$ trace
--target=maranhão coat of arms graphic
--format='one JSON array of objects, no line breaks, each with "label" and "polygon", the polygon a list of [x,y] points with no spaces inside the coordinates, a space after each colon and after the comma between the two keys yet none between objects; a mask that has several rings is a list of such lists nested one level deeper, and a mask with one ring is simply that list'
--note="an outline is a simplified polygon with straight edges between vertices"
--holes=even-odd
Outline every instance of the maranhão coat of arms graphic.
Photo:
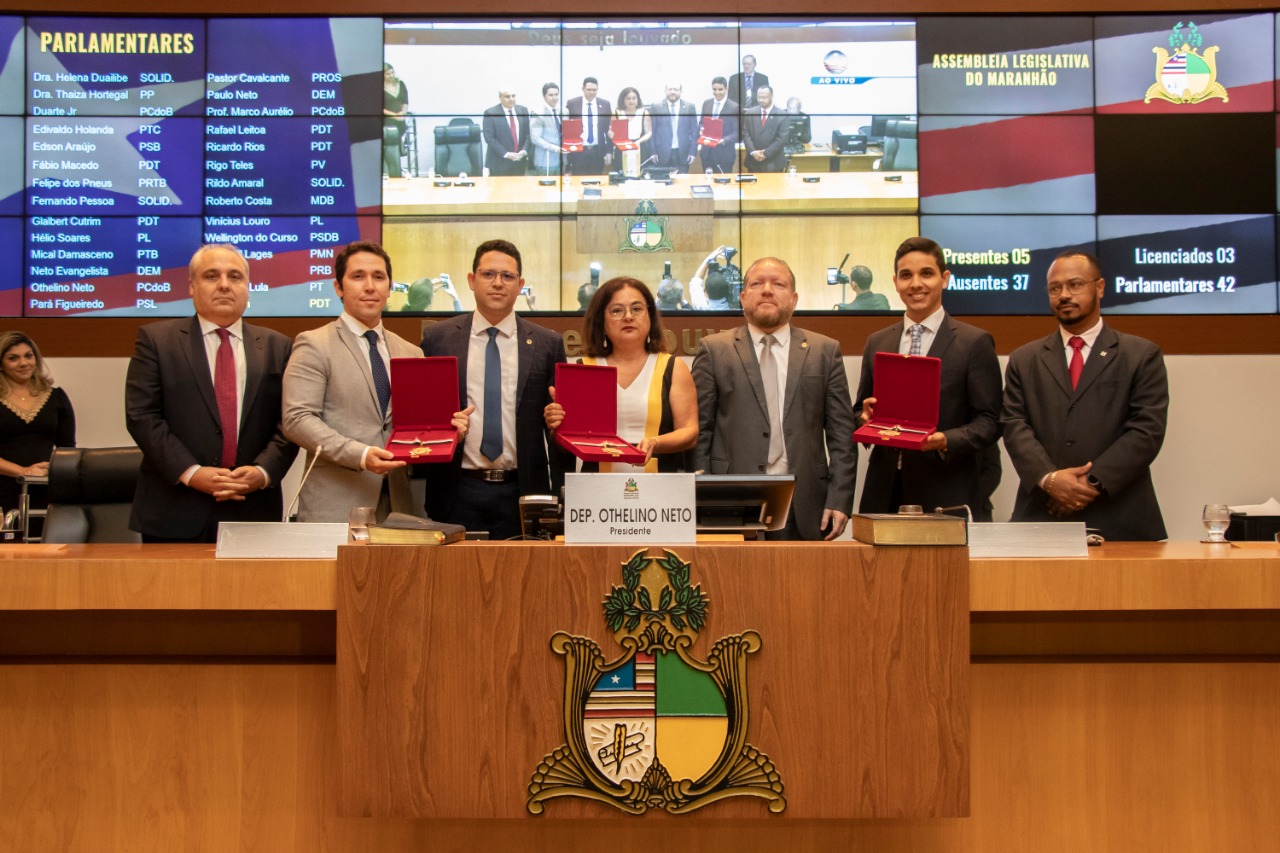
[{"label": "maranh\u00e3o coat of arms graphic", "polygon": [[696,660],[689,651],[705,623],[709,597],[690,581],[691,564],[669,550],[653,557],[641,549],[621,566],[623,586],[615,586],[604,600],[604,617],[622,652],[611,662],[594,640],[558,632],[551,638],[551,649],[565,660],[563,720],[565,743],[546,756],[533,773],[526,807],[533,814],[542,814],[548,801],[558,797],[578,797],[605,803],[627,813],[641,814],[654,807],[679,815],[731,797],[750,796],[764,798],[771,813],[785,810],[784,786],[770,758],[746,742],[748,725],[747,658],[761,648],[761,638],[753,630],[716,640],[705,661]]},{"label": "maranh\u00e3o coat of arms graphic", "polygon": [[1178,104],[1196,104],[1211,98],[1220,98],[1224,103],[1230,100],[1226,88],[1217,82],[1217,60],[1218,46],[1210,46],[1200,53],[1204,38],[1194,22],[1188,22],[1186,29],[1180,21],[1172,30],[1168,40],[1172,53],[1159,45],[1152,49],[1156,56],[1155,83],[1149,87],[1144,98],[1144,103],[1149,103],[1156,98]]}]

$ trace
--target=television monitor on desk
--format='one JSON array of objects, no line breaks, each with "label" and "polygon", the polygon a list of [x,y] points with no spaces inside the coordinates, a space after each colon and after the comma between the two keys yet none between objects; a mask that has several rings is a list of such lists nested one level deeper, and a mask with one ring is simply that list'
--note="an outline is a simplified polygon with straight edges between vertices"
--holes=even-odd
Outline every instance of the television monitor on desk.
[{"label": "television monitor on desk", "polygon": [[786,526],[795,485],[794,475],[764,475],[756,476],[699,474],[695,478],[696,524],[698,533],[740,533],[750,540],[763,531],[777,531]]}]

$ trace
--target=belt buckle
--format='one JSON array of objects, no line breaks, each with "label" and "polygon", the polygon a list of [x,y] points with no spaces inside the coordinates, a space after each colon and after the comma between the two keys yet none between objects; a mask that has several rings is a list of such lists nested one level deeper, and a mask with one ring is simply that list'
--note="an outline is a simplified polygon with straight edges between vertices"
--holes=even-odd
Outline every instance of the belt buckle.
[{"label": "belt buckle", "polygon": [[506,471],[502,469],[483,469],[483,478],[485,482],[504,483],[506,480]]}]

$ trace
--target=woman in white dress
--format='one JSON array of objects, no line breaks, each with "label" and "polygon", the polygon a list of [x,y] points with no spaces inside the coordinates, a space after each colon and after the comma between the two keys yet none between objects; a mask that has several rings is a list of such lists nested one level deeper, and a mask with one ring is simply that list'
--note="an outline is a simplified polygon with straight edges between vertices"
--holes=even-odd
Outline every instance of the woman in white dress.
[{"label": "woman in white dress", "polygon": [[[622,174],[631,177],[639,177],[641,173],[641,166],[646,157],[647,143],[652,135],[651,117],[647,109],[642,106],[642,100],[636,87],[627,87],[619,94],[616,118],[628,120],[628,137],[636,147],[621,151]],[[609,137],[613,139],[614,135],[611,128]]]},{"label": "woman in white dress", "polygon": [[[665,351],[660,316],[649,288],[641,280],[618,276],[600,285],[584,316],[584,363],[615,366],[618,374],[618,435],[647,454],[643,467],[619,463],[599,463],[598,471],[616,473],[690,471],[686,452],[695,447],[699,428],[696,391],[689,368],[683,360]],[[548,428],[553,431],[564,421],[564,409],[554,401],[545,408],[544,415]],[[597,470],[595,463],[584,463],[583,471]]]}]

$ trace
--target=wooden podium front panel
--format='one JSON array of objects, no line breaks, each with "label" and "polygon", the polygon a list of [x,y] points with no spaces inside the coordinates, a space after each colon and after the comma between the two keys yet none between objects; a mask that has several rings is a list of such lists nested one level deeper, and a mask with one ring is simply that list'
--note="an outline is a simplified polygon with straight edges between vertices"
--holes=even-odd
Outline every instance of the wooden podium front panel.
[{"label": "wooden podium front panel", "polygon": [[[339,549],[337,654],[341,813],[350,816],[468,818],[525,817],[530,776],[546,755],[564,743],[564,664],[548,645],[556,631],[592,638],[610,661],[623,654],[605,627],[601,602],[621,580],[620,567],[637,548],[463,543],[442,548],[353,546]],[[748,743],[770,756],[785,786],[786,818],[964,817],[969,809],[968,668],[968,555],[964,548],[875,548],[815,544],[703,544],[672,549],[692,563],[691,580],[709,596],[708,619],[692,651],[700,661],[720,637],[756,630],[763,643],[748,665]],[[546,818],[618,815],[612,808],[569,797],[548,802]],[[761,799],[724,800],[694,814],[710,818],[768,816]]]}]

